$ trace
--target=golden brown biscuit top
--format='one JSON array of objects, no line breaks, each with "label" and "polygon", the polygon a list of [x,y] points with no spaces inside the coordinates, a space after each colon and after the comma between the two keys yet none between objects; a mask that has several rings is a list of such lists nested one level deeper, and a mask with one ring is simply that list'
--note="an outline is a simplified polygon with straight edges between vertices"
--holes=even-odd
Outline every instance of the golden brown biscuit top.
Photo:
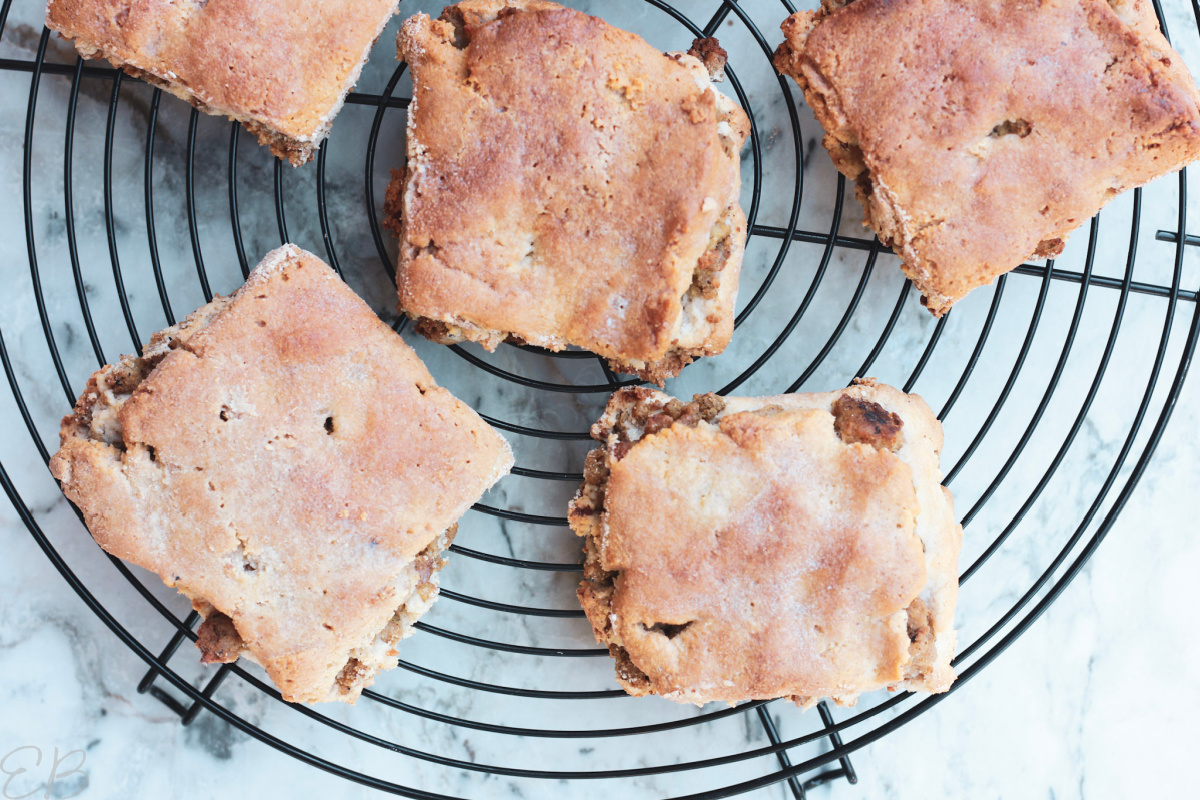
[{"label": "golden brown biscuit top", "polygon": [[470,409],[437,385],[414,352],[317,258],[289,245],[270,254],[237,293],[171,341],[170,350],[123,403],[105,441],[97,441],[85,403],[104,391],[129,392],[128,387],[90,386],[75,414],[64,421],[63,445],[53,464],[66,492],[82,507],[94,536],[110,552],[159,573],[164,581],[232,618],[251,655],[266,668],[288,699],[321,700],[353,648],[369,645],[403,600],[394,585],[400,572],[512,465],[506,442]]},{"label": "golden brown biscuit top", "polygon": [[479,327],[580,345],[600,354],[655,361],[668,350],[681,313],[681,302],[715,223],[737,194],[737,151],[745,132],[725,130],[736,142],[729,151],[719,130],[715,91],[700,87],[690,70],[633,34],[612,27],[597,18],[548,3],[465,2],[453,7],[438,22],[420,14],[403,24],[398,55],[410,63],[415,87],[409,122],[409,160],[399,278],[402,305],[411,315],[441,319],[446,309],[469,305],[471,322]]},{"label": "golden brown biscuit top", "polygon": [[395,10],[398,0],[209,0],[205,2],[162,0],[49,0],[46,23],[91,50],[98,49],[159,78],[186,86],[201,102],[235,116],[257,119],[291,138],[305,142],[323,129],[384,23]]},{"label": "golden brown biscuit top", "polygon": [[1200,113],[1195,86],[1182,62],[1159,32],[1148,0],[857,0],[827,3],[822,13],[795,15],[784,24],[786,42],[775,62],[782,70],[808,82],[820,122],[839,143],[830,150],[847,149],[846,163],[860,159],[872,176],[873,201],[884,207],[881,237],[907,246],[903,253],[923,291],[941,296],[935,311],[1028,258],[1057,254],[1065,236],[1116,194],[1179,167],[1200,155]]},{"label": "golden brown biscuit top", "polygon": [[662,695],[703,700],[839,695],[900,680],[908,657],[907,609],[927,581],[922,543],[915,531],[918,508],[911,467],[887,449],[840,441],[828,410],[771,408],[732,412],[712,423],[677,424],[647,436],[612,465],[605,497],[605,530],[600,548],[605,569],[619,572],[612,600],[614,636]]}]

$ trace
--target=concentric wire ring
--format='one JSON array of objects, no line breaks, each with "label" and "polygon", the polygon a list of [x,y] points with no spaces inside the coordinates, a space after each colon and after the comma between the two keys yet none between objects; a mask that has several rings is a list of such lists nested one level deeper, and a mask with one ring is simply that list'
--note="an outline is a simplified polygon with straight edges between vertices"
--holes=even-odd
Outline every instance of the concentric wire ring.
[{"label": "concentric wire ring", "polygon": [[[976,303],[977,334],[954,313],[932,324],[921,314],[908,282],[891,280],[890,254],[877,240],[845,233],[846,185],[839,175],[824,198],[804,191],[815,182],[807,142],[819,135],[786,80],[776,74],[752,84],[765,63],[734,55],[728,84],[751,118],[752,134],[745,154],[750,248],[771,248],[745,288],[737,319],[738,337],[758,346],[720,375],[723,394],[762,384],[766,366],[784,363],[790,380],[773,391],[807,389],[849,357],[855,362],[843,381],[887,366],[898,337],[918,329],[917,344],[899,360],[913,365],[896,383],[909,391],[934,386],[963,343],[962,364],[942,393],[937,415],[965,443],[947,463],[947,483],[970,502],[959,507],[967,537],[984,536],[961,575],[965,596],[980,583],[976,576],[1017,541],[1066,463],[1081,450],[1078,437],[1098,405],[1111,403],[1106,384],[1134,298],[1157,304],[1158,341],[1139,401],[1125,422],[1121,440],[1102,477],[1082,490],[1087,509],[1001,613],[985,612],[956,658],[960,688],[1004,651],[1063,591],[1107,534],[1152,457],[1180,391],[1200,332],[1196,289],[1183,287],[1187,228],[1187,175],[1175,178],[1177,219],[1154,238],[1174,246],[1170,283],[1144,276],[1153,259],[1138,259],[1145,200],[1142,189],[1133,193],[1123,271],[1118,277],[1101,270],[1102,240],[1120,212],[1108,209],[1075,237],[1087,240],[1081,268],[1029,264],[996,282],[986,312]],[[711,777],[697,797],[724,797],[786,780],[796,797],[818,782],[855,776],[848,756],[949,697],[898,695],[837,718],[823,705],[817,721],[770,701],[643,722],[619,689],[521,685],[450,672],[404,657],[399,674],[449,692],[551,704],[555,725],[500,724],[439,708],[418,693],[367,691],[363,703],[379,713],[509,740],[584,740],[594,745],[629,735],[652,740],[728,720],[746,720],[769,743],[734,742],[718,755],[683,755],[642,766],[597,769],[581,756],[578,768],[543,769],[443,755],[435,746],[417,747],[311,708],[286,705],[257,672],[238,663],[210,669],[198,686],[172,658],[183,641],[194,640],[197,615],[169,609],[126,565],[110,557],[112,568],[168,626],[170,638],[153,646],[123,622],[65,558],[5,465],[0,462],[0,484],[44,553],[96,615],[151,668],[139,688],[164,700],[189,725],[202,710],[298,759],[356,782],[408,797],[446,797],[308,751],[253,722],[226,698],[231,686],[273,699],[280,710],[319,730],[449,770],[486,773],[526,780],[630,780],[701,772]],[[68,320],[80,319],[95,367],[113,359],[113,329],[128,335],[119,349],[140,351],[142,336],[155,322],[140,311],[114,191],[124,109],[132,96],[148,98],[142,186],[151,289],[168,325],[191,302],[179,296],[195,289],[207,301],[224,288],[209,232],[217,214],[201,200],[212,175],[197,168],[215,140],[205,132],[210,121],[191,110],[182,145],[160,146],[177,101],[103,66],[47,61],[49,33],[43,31],[32,60],[0,59],[0,71],[29,75],[21,196],[30,288],[49,358],[48,379],[59,384],[67,409],[82,385],[57,334]],[[256,173],[266,175],[278,243],[301,231],[317,231],[328,262],[351,282],[371,269],[392,279],[393,262],[378,219],[377,153],[390,120],[403,115],[409,101],[395,95],[406,74],[402,64],[378,94],[354,93],[337,127],[365,130],[362,185],[334,179],[341,138],[323,146],[311,170],[316,207],[297,206],[291,173],[274,160]],[[485,586],[447,578],[440,607],[532,625],[533,637],[562,638],[551,625],[570,625],[570,646],[510,642],[445,625],[437,613],[418,625],[422,642],[440,641],[466,655],[465,667],[494,650],[517,659],[559,660],[608,663],[568,593],[557,608],[475,596]],[[590,354],[507,347],[495,354],[457,346],[449,351],[498,393],[593,401],[631,380],[618,379]],[[103,237],[118,314],[107,325],[82,249],[77,118],[83,86],[109,83],[103,142]],[[54,92],[39,106],[47,81],[63,81],[65,113],[62,198],[64,239],[76,312],[64,312],[38,245],[33,155],[47,126],[56,125]],[[484,406],[485,419],[513,437],[518,454],[539,447],[562,447],[570,468],[521,462],[513,473],[549,496],[577,479],[585,432],[517,423]],[[238,161],[256,154],[238,146],[243,133],[229,124],[221,215],[243,278],[260,254],[262,213],[242,213],[254,188]],[[757,59],[769,60],[772,49],[753,14],[732,0],[720,0],[706,21],[690,18],[686,4],[644,0],[688,36],[710,35],[729,26]],[[453,546],[457,559],[553,590],[558,575],[578,573],[578,563],[481,549],[474,541]],[[477,504],[463,526],[531,526],[524,545],[570,540],[563,517],[490,501]],[[36,386],[16,364],[38,359],[33,352],[10,353],[4,338],[12,320],[0,320],[0,362],[28,437],[44,463],[51,430],[26,398]],[[191,260],[160,252],[163,200],[182,198]],[[1076,388],[1061,436],[1046,431],[1084,349],[1102,340],[1086,390]],[[997,334],[1027,310],[1010,368],[986,403],[979,403],[998,349]],[[572,707],[600,703],[622,723],[607,726],[563,725]],[[1018,465],[1045,441],[1058,442],[1032,486],[1017,485]],[[790,198],[764,193],[772,169],[785,157],[793,163]],[[368,219],[360,242],[340,233],[339,224],[350,206]],[[1014,512],[977,531],[1005,488]],[[798,331],[817,320],[825,332],[809,337],[803,358],[796,355]],[[824,199],[832,205],[823,231],[806,224]],[[176,157],[182,158],[182,187],[160,181]],[[1027,396],[1036,398],[1018,426],[1005,416]],[[731,777],[766,756],[773,765],[752,778]],[[831,283],[843,280],[844,307],[827,307]],[[767,313],[781,295],[796,295],[788,314]],[[572,365],[553,381],[534,369],[546,364]],[[1051,365],[1031,393],[1028,364]],[[1065,322],[1058,351],[1046,348],[1045,336]],[[12,0],[0,6],[0,31],[7,22]],[[363,267],[363,241],[378,263]],[[1138,333],[1149,335],[1149,317],[1140,313]],[[192,269],[194,286],[182,289],[181,277]],[[996,458],[995,441],[1015,432]],[[366,197],[361,206],[342,202],[346,196]],[[794,9],[784,0],[778,18]]]}]

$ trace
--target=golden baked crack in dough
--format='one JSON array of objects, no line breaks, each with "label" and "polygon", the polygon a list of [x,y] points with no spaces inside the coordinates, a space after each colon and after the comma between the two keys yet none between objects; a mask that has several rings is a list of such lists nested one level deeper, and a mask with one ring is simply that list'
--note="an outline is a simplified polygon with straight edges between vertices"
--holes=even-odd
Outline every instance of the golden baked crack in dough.
[{"label": "golden baked crack in dough", "polygon": [[46,25],[74,43],[82,58],[105,58],[116,66],[187,101],[200,110],[239,121],[278,157],[298,166],[311,159],[357,79],[371,47],[396,9],[399,0],[211,0],[48,0]]},{"label": "golden baked crack in dough", "polygon": [[591,433],[603,445],[588,455],[584,484],[568,510],[571,527],[585,539],[584,579],[577,594],[598,638],[614,656],[618,681],[631,695],[657,694],[679,702],[740,701],[786,697],[807,708],[825,696],[852,705],[860,693],[880,689],[943,692],[953,683],[954,615],[961,532],[939,469],[942,428],[922,399],[866,379],[838,392],[757,398],[722,398],[707,393],[686,403],[654,390],[630,388],[616,392]]},{"label": "golden baked crack in dough", "polygon": [[722,353],[732,334],[736,293],[747,227],[739,202],[741,148],[749,131],[748,117],[734,102],[714,89],[709,69],[719,76],[726,57],[715,40],[697,40],[693,54],[658,52],[642,39],[582,13],[539,0],[470,0],[446,8],[438,21],[420,13],[404,22],[398,38],[398,56],[409,64],[415,88],[408,119],[406,172],[395,174],[386,195],[385,222],[400,238],[398,277],[400,304],[423,335],[441,343],[475,341],[490,350],[507,340],[561,350],[572,344],[604,356],[614,369],[660,383],[697,357]]},{"label": "golden baked crack in dough", "polygon": [[1161,34],[1150,0],[826,0],[818,11],[796,13],[782,24],[785,39],[774,56],[778,70],[796,79],[825,134],[824,143],[838,169],[854,182],[869,226],[895,250],[930,311],[939,316],[972,290],[1019,266],[1024,259],[1058,256],[1068,235],[1116,195],[1190,163],[1200,155],[1200,96],[1183,62]]},{"label": "golden baked crack in dough", "polygon": [[289,244],[270,253],[232,297],[215,299],[179,324],[155,334],[141,357],[127,356],[95,373],[61,429],[61,446],[50,465],[68,498],[78,505],[95,540],[108,552],[155,572],[189,598],[205,620],[197,632],[203,662],[232,662],[241,654],[262,665],[287,701],[354,701],[379,671],[396,666],[398,643],[438,596],[438,571],[460,516],[514,463],[507,442],[470,409],[436,384],[415,353],[318,258]]}]

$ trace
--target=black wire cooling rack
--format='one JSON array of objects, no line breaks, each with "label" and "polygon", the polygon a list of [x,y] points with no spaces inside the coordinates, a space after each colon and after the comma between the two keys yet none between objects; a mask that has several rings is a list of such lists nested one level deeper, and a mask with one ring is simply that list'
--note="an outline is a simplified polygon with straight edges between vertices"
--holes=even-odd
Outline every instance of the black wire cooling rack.
[{"label": "black wire cooling rack", "polygon": [[[11,0],[0,9],[0,108],[25,122],[20,174],[8,188],[24,214],[3,220],[12,242],[23,236],[29,269],[3,264],[4,285],[37,308],[0,315],[0,355],[14,407],[0,483],[35,541],[83,601],[150,668],[136,688],[157,698],[190,726],[203,713],[318,768],[368,786],[409,797],[485,796],[472,779],[514,781],[532,796],[561,796],[563,781],[619,786],[629,794],[723,797],[759,789],[799,798],[819,783],[857,779],[849,756],[949,697],[875,696],[847,711],[822,705],[808,715],[778,701],[711,710],[625,698],[574,599],[579,547],[561,516],[588,447],[586,425],[621,381],[591,354],[506,346],[495,352],[414,342],[437,376],[508,435],[519,457],[511,479],[468,514],[444,580],[443,599],[402,648],[402,662],[353,708],[290,707],[251,664],[200,667],[190,647],[198,616],[153,577],[77,543],[83,527],[29,501],[46,477],[11,470],[19,444],[48,462],[58,424],[92,370],[241,280],[267,248],[295,240],[324,256],[400,332],[391,284],[394,247],[380,232],[379,213],[388,168],[400,167],[407,78],[390,58],[392,23],[315,163],[294,172],[268,156],[236,124],[215,120],[101,63],[85,63],[47,31],[10,22]],[[752,132],[743,161],[750,235],[735,341],[726,355],[689,367],[672,389],[762,394],[831,387],[869,373],[926,396],[947,427],[944,466],[965,528],[957,689],[993,661],[1049,607],[1095,552],[1133,491],[1164,432],[1197,342],[1194,237],[1186,234],[1188,178],[1184,172],[1122,197],[1080,231],[1059,261],[1024,265],[935,322],[920,308],[885,247],[865,236],[796,90],[769,68],[779,21],[794,10],[789,0],[631,0],[589,8],[667,48],[685,49],[693,36],[718,35],[731,53],[728,85],[751,117]],[[1195,54],[1200,5],[1158,16],[1188,30],[1180,51]]]}]

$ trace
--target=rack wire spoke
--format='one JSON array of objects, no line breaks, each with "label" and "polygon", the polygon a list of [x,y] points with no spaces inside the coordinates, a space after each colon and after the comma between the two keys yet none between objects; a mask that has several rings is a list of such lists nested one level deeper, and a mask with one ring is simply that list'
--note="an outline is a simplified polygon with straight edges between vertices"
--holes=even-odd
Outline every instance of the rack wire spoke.
[{"label": "rack wire spoke", "polygon": [[[717,799],[783,783],[796,799],[823,783],[858,780],[850,756],[947,700],[1002,654],[1059,598],[1111,530],[1163,437],[1200,339],[1197,286],[1184,286],[1184,256],[1200,239],[1187,231],[1187,176],[1132,192],[1128,249],[1106,254],[1101,234],[1124,215],[1114,207],[1090,221],[1083,261],[1026,263],[996,281],[970,342],[960,310],[929,324],[905,279],[896,291],[887,245],[849,227],[857,208],[816,144],[823,133],[806,113],[797,88],[770,66],[776,25],[795,5],[781,0],[776,18],[737,0],[708,3],[703,12],[676,0],[645,0],[676,33],[744,41],[727,66],[729,91],[747,111],[751,132],[743,156],[748,253],[735,329],[743,349],[706,362],[721,395],[774,378],[795,392],[834,368],[846,380],[897,367],[885,358],[906,328],[912,341],[894,385],[943,399],[937,416],[965,447],[948,470],[970,538],[1001,497],[1014,506],[960,574],[961,591],[992,599],[983,568],[1025,553],[1032,517],[1067,480],[1069,459],[1086,455],[1098,472],[1073,491],[1081,512],[1027,559],[1036,568],[961,627],[971,631],[954,661],[959,677],[949,693],[926,698],[902,692],[835,716],[823,702],[806,717],[781,700],[690,712],[634,699],[612,683],[609,650],[597,645],[573,593],[582,572],[580,548],[557,504],[581,478],[590,424],[608,392],[643,382],[616,373],[596,354],[510,343],[492,353],[456,344],[429,362],[468,376],[482,417],[512,438],[520,458],[510,477],[460,522],[473,537],[453,543],[436,613],[415,624],[415,643],[384,683],[363,693],[363,713],[396,731],[405,721],[493,742],[492,757],[468,758],[436,742],[380,733],[358,718],[290,704],[245,662],[189,670],[199,613],[173,609],[139,573],[112,555],[99,562],[108,579],[82,578],[23,489],[26,478],[0,459],[0,487],[47,559],[93,612],[147,667],[136,690],[158,699],[188,726],[205,713],[317,769],[390,794],[426,800],[448,796],[393,780],[297,743],[239,712],[238,697],[270,698],[268,719],[312,733],[453,770],[531,781],[637,781],[704,774],[703,792],[671,787],[676,796]],[[83,362],[110,363],[104,344],[128,338],[140,354],[144,331],[176,323],[176,311],[214,297],[210,271],[231,243],[243,278],[248,275],[264,239],[321,241],[326,259],[353,285],[395,285],[394,249],[380,224],[384,193],[374,174],[391,126],[408,113],[403,64],[347,98],[336,146],[327,141],[316,152],[312,184],[261,148],[240,148],[241,125],[219,128],[159,89],[100,62],[47,60],[50,31],[43,29],[31,58],[0,58],[0,73],[28,77],[20,193],[28,285],[37,315],[31,337],[16,320],[0,318],[0,363],[25,437],[47,465],[55,422],[83,388],[70,371]],[[1095,452],[1083,431],[1112,393],[1123,344],[1158,328],[1155,355],[1141,363],[1110,451]],[[518,737],[576,742],[582,752],[631,737],[648,748],[644,758],[605,769],[587,761],[527,765],[509,754]],[[63,256],[42,217],[43,193],[59,191],[59,181],[40,182],[33,157],[50,125],[63,134],[61,193],[49,204],[62,212]],[[135,144],[148,250],[129,245],[124,162]],[[1178,218],[1161,221],[1138,249],[1149,193],[1169,194]],[[727,731],[711,753],[671,750],[683,730]],[[145,606],[155,625],[127,624],[106,601],[115,591]],[[398,333],[413,338],[392,294],[378,311]],[[364,182],[348,188],[340,178],[348,156],[361,152]],[[989,355],[1021,338],[1002,383]],[[1153,246],[1174,251],[1170,281],[1155,277]],[[106,251],[112,269],[97,287],[87,253]],[[102,147],[100,191],[89,185],[88,147]],[[145,142],[124,140],[125,120],[145,112]],[[224,150],[224,179],[206,180],[208,157]],[[474,707],[440,702],[441,695],[487,699]],[[502,702],[520,702],[521,719],[492,711]],[[967,428],[960,405],[978,408],[982,420]],[[93,104],[105,112],[103,125],[86,125]],[[604,725],[576,709],[607,708]],[[565,676],[544,684],[542,671],[563,667]],[[154,292],[142,287],[133,276],[153,273]],[[1048,367],[1028,391],[1033,363]],[[0,3],[1,33],[14,3]],[[962,368],[944,365],[961,345]],[[1067,385],[1087,388],[1061,401]],[[568,414],[543,415],[544,402]],[[1200,0],[1190,3],[1200,30]],[[1020,415],[1011,431],[998,421]]]}]

